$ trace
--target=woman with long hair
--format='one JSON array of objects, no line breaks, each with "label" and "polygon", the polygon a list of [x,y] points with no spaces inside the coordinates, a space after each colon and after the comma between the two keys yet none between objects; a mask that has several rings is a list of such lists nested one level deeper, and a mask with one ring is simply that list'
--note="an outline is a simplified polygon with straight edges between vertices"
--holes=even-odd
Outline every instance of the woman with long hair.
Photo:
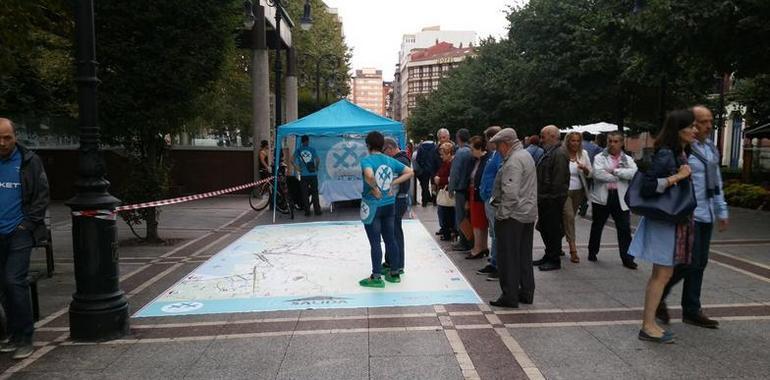
[{"label": "woman with long hair", "polygon": [[580,261],[577,251],[575,228],[575,220],[578,208],[588,194],[588,182],[587,178],[590,178],[592,173],[592,165],[587,151],[582,148],[582,136],[580,132],[574,131],[569,133],[565,136],[563,145],[569,160],[569,165],[570,179],[568,192],[563,211],[563,222],[566,239],[569,245],[570,253],[570,261],[574,263],[579,263]]},{"label": "woman with long hair", "polygon": [[[688,264],[691,258],[694,233],[692,216],[685,222],[678,224],[667,221],[642,217],[629,249],[629,254],[653,264],[652,274],[647,284],[643,312],[643,323],[638,335],[639,339],[662,343],[672,343],[674,339],[673,334],[659,326],[655,320],[655,316],[664,288],[672,275],[675,264]],[[668,113],[663,127],[655,141],[655,153],[650,167],[645,173],[641,188],[641,196],[651,198],[666,192],[671,186],[686,185],[685,181],[689,181],[691,170],[688,164],[690,145],[694,140],[696,131],[693,112],[689,110],[678,110]]]}]

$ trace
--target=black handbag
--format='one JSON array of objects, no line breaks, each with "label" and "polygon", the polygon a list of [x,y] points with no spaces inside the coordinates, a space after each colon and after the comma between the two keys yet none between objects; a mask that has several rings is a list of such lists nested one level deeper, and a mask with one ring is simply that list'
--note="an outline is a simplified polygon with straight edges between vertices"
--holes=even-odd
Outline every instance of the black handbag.
[{"label": "black handbag", "polygon": [[666,221],[677,224],[687,222],[692,215],[697,205],[691,180],[687,179],[683,180],[673,186],[668,187],[663,193],[652,197],[645,197],[641,195],[641,190],[644,177],[644,173],[638,171],[631,180],[629,187],[625,195],[625,201],[631,211],[635,214],[652,219]]}]

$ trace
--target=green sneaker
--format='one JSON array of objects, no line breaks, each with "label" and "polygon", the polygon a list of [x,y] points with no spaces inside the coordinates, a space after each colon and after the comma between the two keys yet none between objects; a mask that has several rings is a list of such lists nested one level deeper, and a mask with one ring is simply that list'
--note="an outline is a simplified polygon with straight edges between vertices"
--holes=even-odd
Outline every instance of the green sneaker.
[{"label": "green sneaker", "polygon": [[383,280],[379,277],[375,278],[371,276],[359,281],[359,285],[365,287],[380,288],[384,288],[385,284]]},{"label": "green sneaker", "polygon": [[392,275],[389,273],[385,275],[385,280],[392,283],[400,283],[401,281],[400,275]]},{"label": "green sneaker", "polygon": [[[387,268],[383,263],[383,266],[380,272],[383,275],[387,275],[390,273],[390,269],[389,265]],[[399,270],[399,275],[403,275],[404,274],[404,270],[402,269]]]}]

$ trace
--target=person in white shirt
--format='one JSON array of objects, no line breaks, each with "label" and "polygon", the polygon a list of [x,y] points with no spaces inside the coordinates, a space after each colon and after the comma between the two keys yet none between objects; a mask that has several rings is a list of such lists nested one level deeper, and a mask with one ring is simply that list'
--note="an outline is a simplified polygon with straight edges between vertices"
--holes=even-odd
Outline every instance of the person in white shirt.
[{"label": "person in white shirt", "polygon": [[575,228],[575,220],[578,208],[583,201],[588,195],[589,188],[587,179],[591,177],[592,168],[590,158],[587,152],[582,147],[582,135],[578,132],[569,132],[564,139],[564,145],[565,152],[569,160],[569,168],[570,178],[568,191],[566,200],[564,204],[563,217],[565,236],[570,248],[570,261],[574,263],[579,263],[580,261],[577,251]]},{"label": "person in white shirt", "polygon": [[616,131],[608,134],[608,147],[594,157],[593,188],[591,192],[592,212],[592,223],[589,244],[589,261],[597,261],[597,255],[599,251],[603,229],[609,216],[612,216],[616,229],[620,256],[624,267],[631,269],[637,268],[634,258],[627,253],[632,239],[630,227],[630,214],[628,206],[624,200],[630,181],[637,172],[637,166],[633,159],[622,151],[624,139],[623,133]]}]

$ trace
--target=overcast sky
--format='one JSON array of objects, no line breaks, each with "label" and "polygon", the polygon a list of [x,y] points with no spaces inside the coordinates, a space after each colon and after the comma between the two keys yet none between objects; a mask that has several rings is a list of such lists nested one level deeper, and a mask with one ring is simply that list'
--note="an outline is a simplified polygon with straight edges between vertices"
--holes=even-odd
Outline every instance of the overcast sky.
[{"label": "overcast sky", "polygon": [[398,57],[402,35],[419,32],[425,26],[440,25],[442,30],[473,30],[481,37],[491,36],[499,37],[507,35],[507,24],[504,11],[512,4],[520,4],[524,0],[338,0],[324,0],[327,5],[338,9],[343,21],[344,34],[349,47],[353,48],[352,69],[370,67],[383,70],[383,79],[389,81],[393,79],[393,73]]}]

